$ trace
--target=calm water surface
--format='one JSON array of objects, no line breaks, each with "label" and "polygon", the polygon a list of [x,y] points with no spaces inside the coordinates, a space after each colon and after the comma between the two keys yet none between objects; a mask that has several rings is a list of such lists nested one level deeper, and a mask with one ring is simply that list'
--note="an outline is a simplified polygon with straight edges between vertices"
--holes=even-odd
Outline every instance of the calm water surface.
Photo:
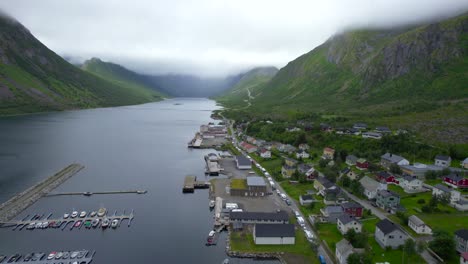
[{"label": "calm water surface", "polygon": [[[181,194],[181,188],[185,175],[193,174],[204,180],[204,169],[203,156],[210,150],[190,150],[185,146],[202,124],[212,121],[209,114],[216,108],[214,101],[203,99],[172,99],[161,102],[134,106],[63,112],[4,118],[0,118],[0,202],[4,202],[16,194],[73,162],[84,164],[86,168],[57,188],[56,192],[75,191],[105,191],[129,189],[144,189],[149,191],[144,195],[128,194],[118,195],[68,196],[42,198],[16,218],[34,214],[53,213],[55,217],[74,210],[93,211],[104,205],[110,212],[135,209],[135,217],[130,228],[124,225],[115,230],[63,230],[54,229],[27,231],[13,231],[9,229],[0,229],[0,254],[27,253],[33,251],[43,251],[89,249],[97,252],[93,263],[220,263],[225,259],[224,240],[215,247],[206,247],[204,243],[213,223],[213,214],[208,210],[208,190],[199,190],[194,194]],[[258,263],[258,261],[233,259],[231,263]],[[279,263],[272,261],[263,263]]]}]

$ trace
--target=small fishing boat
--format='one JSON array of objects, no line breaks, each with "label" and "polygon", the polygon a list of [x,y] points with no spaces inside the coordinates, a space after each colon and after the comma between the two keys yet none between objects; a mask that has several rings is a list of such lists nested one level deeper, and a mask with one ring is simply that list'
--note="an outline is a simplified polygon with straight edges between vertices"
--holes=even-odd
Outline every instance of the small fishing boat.
[{"label": "small fishing boat", "polygon": [[89,228],[87,229],[91,228],[91,220],[86,220],[84,223],[85,228]]},{"label": "small fishing boat", "polygon": [[215,201],[214,200],[210,200],[209,205],[210,208],[214,208],[215,206]]},{"label": "small fishing boat", "polygon": [[92,224],[92,227],[95,228],[99,225],[100,219],[94,219],[91,224]]},{"label": "small fishing boat", "polygon": [[80,218],[84,218],[87,214],[86,211],[82,211],[79,216]]},{"label": "small fishing boat", "polygon": [[92,211],[89,216],[91,217],[95,217],[97,214],[97,212],[96,211]]},{"label": "small fishing boat", "polygon": [[101,207],[98,211],[97,214],[99,217],[103,217],[106,213],[107,212],[106,208]]},{"label": "small fishing boat", "polygon": [[78,212],[77,211],[73,211],[71,215],[72,218],[76,218],[78,216]]},{"label": "small fishing boat", "polygon": [[76,223],[75,221],[74,227],[80,227],[82,223],[81,219],[80,221],[79,219]]},{"label": "small fishing boat", "polygon": [[104,218],[102,222],[101,227],[104,229],[108,227],[110,223],[109,219],[105,218]]},{"label": "small fishing boat", "polygon": [[70,214],[66,213],[63,215],[64,220],[65,219],[69,218]]},{"label": "small fishing boat", "polygon": [[114,219],[113,221],[112,219],[111,227],[115,229],[116,228],[117,228],[119,223],[119,219]]}]

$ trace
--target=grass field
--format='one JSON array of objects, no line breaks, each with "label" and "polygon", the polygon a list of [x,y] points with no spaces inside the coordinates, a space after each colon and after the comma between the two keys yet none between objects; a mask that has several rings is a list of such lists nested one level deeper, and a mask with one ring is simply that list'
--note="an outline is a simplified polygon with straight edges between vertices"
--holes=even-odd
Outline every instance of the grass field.
[{"label": "grass field", "polygon": [[320,223],[322,224],[318,224],[317,229],[318,227],[318,235],[321,240],[325,240],[328,246],[332,251],[333,252],[335,252],[336,247],[336,243],[338,243],[343,237],[339,231],[338,232],[337,224],[329,223]]},{"label": "grass field", "polygon": [[246,189],[247,187],[246,180],[244,179],[232,179],[231,182],[231,188],[234,189]]}]

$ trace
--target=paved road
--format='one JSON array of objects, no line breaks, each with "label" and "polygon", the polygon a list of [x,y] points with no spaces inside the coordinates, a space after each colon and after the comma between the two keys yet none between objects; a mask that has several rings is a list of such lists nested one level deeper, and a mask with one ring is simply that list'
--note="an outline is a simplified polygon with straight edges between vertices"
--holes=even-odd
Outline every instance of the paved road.
[{"label": "paved road", "polygon": [[[282,193],[284,193],[287,197],[292,203],[291,203],[290,207],[292,211],[298,211],[300,214],[305,220],[306,229],[312,232],[316,238],[320,241],[320,239],[316,233],[315,233],[306,217],[300,211],[296,201],[290,197],[289,196],[280,185],[280,184],[273,179],[274,184],[275,182],[276,189],[277,189]],[[317,253],[325,258],[326,263],[334,263],[334,262],[327,252],[323,247],[321,243],[317,249]],[[235,134],[235,130],[233,129],[232,122],[228,121],[225,118],[225,122],[228,122],[231,130],[233,134],[233,140],[232,138],[233,145],[239,147],[239,143],[236,138],[234,134]],[[278,205],[281,205],[278,203],[284,203],[284,202],[275,192],[273,195],[274,203]],[[245,153],[241,148],[240,152],[247,157],[248,153]],[[257,163],[254,159],[252,163],[257,164]]]}]

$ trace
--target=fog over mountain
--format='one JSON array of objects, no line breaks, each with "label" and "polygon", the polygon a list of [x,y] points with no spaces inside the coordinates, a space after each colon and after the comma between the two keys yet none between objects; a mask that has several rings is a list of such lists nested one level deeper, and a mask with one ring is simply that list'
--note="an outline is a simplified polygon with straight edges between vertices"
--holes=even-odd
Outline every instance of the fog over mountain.
[{"label": "fog over mountain", "polygon": [[0,8],[23,23],[42,42],[54,51],[76,63],[80,63],[92,57],[97,57],[123,65],[134,71],[147,74],[193,74],[201,76],[224,76],[237,73],[258,66],[271,66],[282,67],[289,61],[319,45],[335,33],[349,28],[362,27],[385,27],[410,24],[451,16],[468,11],[468,0],[398,0],[394,1],[378,0],[330,0],[314,1],[306,0],[276,1],[258,0],[218,1],[206,0],[194,1],[176,0],[172,1],[150,0],[142,0],[131,2],[120,0],[88,0],[72,1],[50,0],[35,1],[29,0],[1,0]]}]

